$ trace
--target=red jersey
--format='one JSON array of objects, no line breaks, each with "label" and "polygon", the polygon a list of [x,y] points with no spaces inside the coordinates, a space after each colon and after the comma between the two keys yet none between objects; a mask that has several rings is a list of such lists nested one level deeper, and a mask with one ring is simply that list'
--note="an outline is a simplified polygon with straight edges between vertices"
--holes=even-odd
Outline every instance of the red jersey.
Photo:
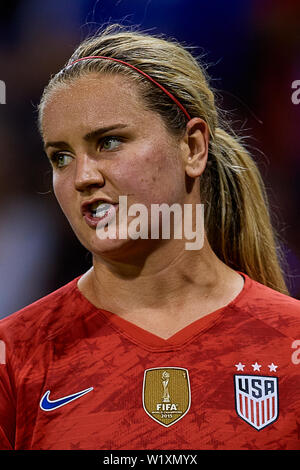
[{"label": "red jersey", "polygon": [[0,322],[1,357],[0,372],[0,449],[167,449],[261,449],[300,449],[300,302],[267,287],[242,274],[245,280],[244,287],[237,297],[226,306],[201,318],[165,340],[125,320],[113,313],[97,308],[86,299],[77,287],[78,278]]}]

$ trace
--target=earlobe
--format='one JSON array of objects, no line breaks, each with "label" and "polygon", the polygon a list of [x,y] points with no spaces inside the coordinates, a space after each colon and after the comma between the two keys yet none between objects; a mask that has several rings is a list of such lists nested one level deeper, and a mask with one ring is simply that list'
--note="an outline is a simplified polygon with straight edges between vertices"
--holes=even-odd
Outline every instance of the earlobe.
[{"label": "earlobe", "polygon": [[205,168],[205,164],[202,159],[202,161],[197,160],[197,161],[193,163],[193,162],[187,164],[185,168],[186,174],[192,178],[195,178],[201,175],[203,172]]},{"label": "earlobe", "polygon": [[188,154],[186,159],[185,170],[188,176],[195,178],[203,173],[206,165],[208,153],[208,149],[209,135],[208,127],[204,120],[200,118],[194,118],[187,124],[186,142],[188,146]]}]

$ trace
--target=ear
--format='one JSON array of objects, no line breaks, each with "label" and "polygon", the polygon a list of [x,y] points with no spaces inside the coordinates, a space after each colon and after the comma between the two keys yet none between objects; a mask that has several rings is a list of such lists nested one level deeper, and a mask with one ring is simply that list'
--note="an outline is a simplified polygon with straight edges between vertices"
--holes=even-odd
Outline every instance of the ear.
[{"label": "ear", "polygon": [[186,132],[184,138],[185,145],[186,149],[184,158],[184,162],[185,170],[187,175],[193,178],[200,176],[203,172],[206,166],[208,154],[209,135],[209,131],[208,126],[204,120],[200,118],[193,118],[187,123]]}]

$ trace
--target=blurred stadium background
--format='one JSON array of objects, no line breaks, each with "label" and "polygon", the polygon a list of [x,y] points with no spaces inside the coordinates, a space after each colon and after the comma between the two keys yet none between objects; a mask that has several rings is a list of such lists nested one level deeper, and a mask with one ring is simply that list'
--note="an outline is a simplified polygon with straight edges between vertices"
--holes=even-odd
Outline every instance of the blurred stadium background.
[{"label": "blurred stadium background", "polygon": [[196,55],[205,53],[213,85],[219,92],[223,108],[233,113],[235,129],[252,137],[249,141],[267,187],[274,223],[281,237],[289,269],[286,278],[292,296],[300,299],[300,221],[299,217],[300,195],[300,105],[292,104],[292,82],[300,78],[300,2],[296,0],[219,0],[63,0],[13,0],[1,4],[0,17],[0,79],[6,83],[6,104],[0,106],[0,317],[6,316],[66,283],[89,268],[91,264],[91,256],[78,242],[59,208],[51,191],[51,170],[43,151],[36,124],[36,108],[42,91],[50,76],[61,68],[77,44],[104,23],[120,22],[129,25],[137,24],[156,33],[163,33],[196,48]]}]

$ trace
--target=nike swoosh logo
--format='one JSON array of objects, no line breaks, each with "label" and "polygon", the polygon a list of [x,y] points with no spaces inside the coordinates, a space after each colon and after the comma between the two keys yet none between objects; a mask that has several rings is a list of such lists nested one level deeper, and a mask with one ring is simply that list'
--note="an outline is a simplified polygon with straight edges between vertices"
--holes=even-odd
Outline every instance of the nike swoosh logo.
[{"label": "nike swoosh logo", "polygon": [[40,408],[44,411],[50,411],[54,410],[71,402],[79,398],[93,390],[93,386],[89,388],[81,391],[61,398],[54,400],[49,400],[50,390],[46,391],[40,401]]}]

